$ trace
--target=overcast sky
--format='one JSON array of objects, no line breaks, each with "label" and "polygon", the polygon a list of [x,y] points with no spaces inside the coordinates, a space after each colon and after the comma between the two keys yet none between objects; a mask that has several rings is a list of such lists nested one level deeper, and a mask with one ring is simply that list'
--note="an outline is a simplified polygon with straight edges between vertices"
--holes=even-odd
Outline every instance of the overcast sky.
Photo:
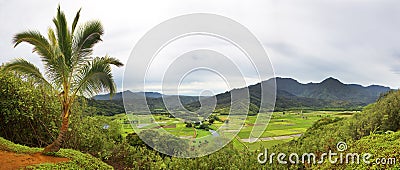
[{"label": "overcast sky", "polygon": [[[55,16],[58,3],[67,15],[70,25],[77,10],[82,7],[80,23],[93,19],[101,20],[105,29],[103,41],[96,46],[94,54],[98,56],[110,55],[126,62],[135,43],[151,28],[164,21],[177,16],[193,13],[211,13],[220,15],[233,19],[248,28],[260,41],[267,52],[273,66],[276,76],[285,77],[291,77],[303,83],[314,82],[319,82],[328,77],[334,77],[345,83],[352,83],[364,85],[376,84],[400,88],[400,0],[367,0],[305,1],[301,0],[291,1],[278,0],[246,1],[219,0],[177,1],[109,1],[103,2],[95,1],[62,1],[46,0],[22,1],[16,0],[10,1],[0,0],[0,64],[17,57],[25,58],[40,66],[40,58],[35,54],[31,54],[32,46],[24,44],[13,49],[12,38],[14,34],[29,29],[38,30],[45,34],[48,27],[53,26],[51,20]],[[196,95],[197,91],[192,88],[213,89],[215,93],[222,92],[230,88],[221,79],[209,72],[198,72],[196,76],[188,76],[186,88],[182,88],[184,94]],[[205,48],[228,53],[233,51],[221,42],[208,38],[192,37],[173,44],[165,50],[183,49],[187,51]],[[114,68],[113,71],[119,91],[122,90],[122,83],[124,68]],[[257,79],[253,79],[249,73],[250,84],[256,83]],[[170,53],[164,52],[159,55],[167,57]],[[157,91],[157,87],[149,87],[149,90]],[[168,57],[159,60],[164,63]]]}]

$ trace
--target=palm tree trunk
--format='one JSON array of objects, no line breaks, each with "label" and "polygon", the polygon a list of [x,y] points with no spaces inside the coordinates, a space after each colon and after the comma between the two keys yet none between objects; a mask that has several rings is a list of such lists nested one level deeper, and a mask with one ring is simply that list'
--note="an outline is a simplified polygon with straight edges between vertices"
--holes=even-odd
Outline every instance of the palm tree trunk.
[{"label": "palm tree trunk", "polygon": [[[45,153],[52,152],[56,152],[60,150],[61,146],[64,141],[65,135],[66,132],[67,134],[69,123],[69,114],[64,113],[69,111],[63,111],[62,118],[62,123],[60,131],[58,136],[53,142],[53,143],[45,147],[44,151],[42,152]],[[63,109],[66,110],[68,109]]]}]

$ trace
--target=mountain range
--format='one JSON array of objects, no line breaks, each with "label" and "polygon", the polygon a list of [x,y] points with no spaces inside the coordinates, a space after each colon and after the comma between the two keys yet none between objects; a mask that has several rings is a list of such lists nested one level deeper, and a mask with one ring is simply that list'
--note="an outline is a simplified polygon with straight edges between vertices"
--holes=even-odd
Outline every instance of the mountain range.
[{"label": "mountain range", "polygon": [[[250,95],[251,109],[256,113],[260,104],[261,84],[266,85],[276,82],[276,95],[275,110],[304,109],[359,109],[368,104],[374,102],[381,94],[390,90],[390,88],[385,86],[373,85],[365,87],[357,84],[345,84],[334,78],[330,77],[319,83],[311,83],[303,84],[292,78],[286,78],[276,77],[247,87]],[[137,92],[125,91],[124,93],[125,97],[133,98],[146,96],[147,102],[151,110],[160,109],[165,109],[162,98],[160,97],[177,97],[173,95],[166,95],[156,92]],[[200,106],[199,96],[178,96],[185,107],[190,110],[197,110]],[[217,108],[229,108],[231,101],[231,95],[232,91],[227,91],[227,92],[216,95],[217,103]],[[96,96],[92,99],[97,100],[109,101],[123,106],[122,97],[122,92],[116,93],[110,101],[110,94]],[[207,100],[205,96],[201,99]],[[246,89],[242,88],[240,89],[233,89],[236,90]]]},{"label": "mountain range", "polygon": [[[128,90],[123,92],[125,93],[125,95],[133,98],[142,97],[144,94],[146,97],[155,98],[159,98],[163,96],[161,93],[155,92],[132,92]],[[106,94],[98,95],[94,96],[93,99],[98,100],[122,100],[123,97],[122,92],[118,92],[111,97],[113,98],[110,98],[110,94]]]},{"label": "mountain range", "polygon": [[[358,102],[366,104],[372,103],[378,98],[381,93],[389,91],[391,88],[377,85],[373,85],[365,87],[357,84],[345,84],[334,78],[330,77],[319,83],[314,83],[302,84],[295,80],[291,78],[276,78],[277,90],[283,92],[287,92],[296,96],[301,97],[330,100],[338,100],[354,102]],[[271,81],[271,79],[267,81]]]}]

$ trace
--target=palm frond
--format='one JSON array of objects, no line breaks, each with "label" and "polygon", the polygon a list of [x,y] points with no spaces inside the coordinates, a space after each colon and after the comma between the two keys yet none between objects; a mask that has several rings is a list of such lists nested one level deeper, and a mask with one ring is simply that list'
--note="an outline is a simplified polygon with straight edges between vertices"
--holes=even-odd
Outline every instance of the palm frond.
[{"label": "palm frond", "polygon": [[25,32],[19,33],[15,35],[13,39],[13,43],[15,43],[15,44],[14,48],[22,42],[26,42],[34,46],[33,51],[34,52],[36,52],[41,56],[45,58],[52,57],[53,55],[51,47],[47,39],[37,31],[27,31]]},{"label": "palm frond", "polygon": [[57,53],[59,57],[54,57],[45,64],[45,71],[46,76],[51,80],[52,84],[53,82],[56,86],[53,88],[61,90],[64,87],[62,87],[65,83],[68,78],[67,77],[68,75],[64,68],[68,67],[65,65],[64,59],[60,53],[61,53],[57,47],[58,50],[55,51],[56,55]]},{"label": "palm frond", "polygon": [[65,61],[64,63],[64,58],[58,45],[58,41],[52,28],[48,28],[48,38],[51,44],[50,44],[52,48],[53,52],[53,57],[49,58],[48,57],[46,61],[44,64],[46,72],[45,72],[47,76],[48,77],[58,86],[54,87],[57,89],[61,89],[62,88],[58,85],[61,85],[64,79],[65,73],[64,68],[66,68]]},{"label": "palm frond", "polygon": [[77,24],[80,17],[80,13],[81,9],[79,9],[78,12],[77,12],[72,25],[72,29],[71,34],[74,34],[75,29]]},{"label": "palm frond", "polygon": [[[33,51],[38,53],[42,60],[45,67],[46,73],[53,83],[60,84],[59,78],[63,78],[65,73],[64,68],[65,64],[63,59],[60,61],[60,57],[63,58],[61,52],[57,45],[58,43],[53,30],[49,27],[48,35],[50,42],[42,35],[37,31],[28,31],[16,34],[13,40],[16,46],[22,42],[26,42],[34,46]],[[58,81],[52,81],[56,79]]]},{"label": "palm frond", "polygon": [[93,95],[103,91],[107,91],[113,94],[116,92],[116,88],[111,71],[111,65],[120,66],[124,65],[120,61],[114,58],[107,56],[103,57],[97,57],[83,67],[76,78],[77,83],[75,89],[74,88],[75,94],[73,95],[80,94],[89,97]]},{"label": "palm frond", "polygon": [[23,75],[33,78],[37,83],[41,83],[50,86],[48,87],[52,87],[50,83],[45,79],[40,71],[36,66],[29,62],[21,58],[19,58],[15,60],[5,64],[3,68],[6,71],[11,71],[9,70],[15,71]]},{"label": "palm frond", "polygon": [[73,57],[74,55],[73,62],[74,66],[76,66],[86,62],[89,58],[93,51],[93,46],[100,41],[101,41],[101,37],[104,33],[103,27],[100,21],[91,21],[87,22],[78,28],[74,34],[72,49],[73,49]]},{"label": "palm frond", "polygon": [[105,62],[111,65],[113,65],[119,67],[123,66],[124,64],[119,60],[115,58],[111,57],[107,55],[104,57],[101,58],[105,61],[103,62]]},{"label": "palm frond", "polygon": [[65,65],[70,66],[71,66],[71,62],[72,52],[71,48],[72,40],[70,32],[68,28],[66,18],[64,12],[60,11],[60,5],[58,8],[57,15],[53,20],[54,23],[56,27],[56,32],[58,43],[59,49],[60,47],[61,54],[63,54]]},{"label": "palm frond", "polygon": [[54,30],[52,28],[48,28],[48,38],[51,44],[51,46],[56,47],[58,47],[58,43],[56,38],[55,35]]}]

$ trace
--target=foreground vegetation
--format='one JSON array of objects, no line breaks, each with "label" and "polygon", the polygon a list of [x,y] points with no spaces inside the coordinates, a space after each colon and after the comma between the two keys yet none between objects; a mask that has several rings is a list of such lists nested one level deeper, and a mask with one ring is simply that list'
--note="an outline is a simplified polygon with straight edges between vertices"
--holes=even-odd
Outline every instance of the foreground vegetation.
[{"label": "foreground vegetation", "polygon": [[60,105],[61,125],[57,138],[45,148],[43,152],[54,152],[59,150],[65,139],[69,124],[69,117],[73,112],[72,108],[78,96],[92,96],[104,90],[108,91],[112,94],[116,92],[116,88],[111,71],[111,65],[120,66],[124,65],[118,59],[107,56],[101,57],[92,57],[93,48],[96,43],[100,42],[104,31],[103,27],[100,21],[90,21],[78,26],[80,15],[80,10],[78,11],[70,28],[67,23],[66,16],[59,6],[57,10],[57,14],[53,21],[55,29],[49,28],[47,38],[37,31],[27,31],[19,33],[14,36],[13,42],[16,46],[23,42],[33,45],[33,52],[36,52],[40,57],[45,69],[45,75],[40,72],[39,68],[28,61],[21,58],[16,59],[5,64],[2,69],[6,71],[14,71],[21,75],[34,81],[32,87],[45,87],[58,97],[56,98]]},{"label": "foreground vegetation", "polygon": [[[39,169],[206,169],[265,169],[269,168],[284,169],[400,169],[399,163],[380,164],[376,161],[383,158],[400,161],[400,91],[391,91],[383,95],[374,103],[362,108],[355,104],[328,100],[310,99],[302,97],[278,98],[278,108],[283,112],[275,112],[266,131],[262,132],[261,138],[279,137],[291,135],[303,135],[277,140],[262,140],[251,144],[243,141],[251,137],[250,133],[256,125],[255,118],[259,109],[259,100],[251,97],[250,114],[236,138],[219,151],[199,158],[183,159],[169,156],[158,152],[144,143],[130,127],[131,122],[124,115],[115,115],[123,110],[119,102],[114,103],[108,107],[106,102],[99,102],[84,98],[105,89],[115,93],[115,87],[111,73],[110,65],[122,66],[119,61],[108,56],[92,58],[92,48],[100,39],[103,29],[99,21],[88,22],[81,27],[76,27],[79,17],[79,11],[69,29],[64,14],[58,9],[57,16],[53,21],[56,26],[55,30],[49,29],[47,38],[34,31],[28,31],[16,35],[14,39],[15,46],[22,42],[32,43],[35,52],[40,55],[46,70],[47,80],[39,71],[37,67],[25,60],[19,59],[1,66],[0,74],[0,150],[21,153],[34,153],[43,151],[43,147],[47,146],[45,152],[57,157],[70,158],[70,161],[54,164],[34,165],[26,168]],[[201,122],[183,122],[179,119],[171,117],[159,107],[153,108],[158,114],[155,120],[170,133],[180,137],[199,138],[210,135],[210,130],[215,130],[232,120],[227,117],[230,101],[229,92],[218,95],[219,105],[208,120]],[[276,161],[262,164],[257,161],[257,156],[266,149],[274,153],[283,153],[287,155],[291,153],[315,153],[318,157],[330,151],[338,151],[336,144],[344,141],[349,148],[339,152],[347,153],[372,154],[371,164],[333,164],[326,161],[320,164],[314,163],[296,163],[280,164]],[[144,139],[150,141],[153,146],[162,145],[165,140],[176,140],[165,136],[157,141],[154,135],[160,135],[155,129],[161,127],[149,127],[149,129],[139,133],[147,133]],[[316,105],[327,110],[341,110],[340,105],[363,112],[327,112],[317,111],[307,112],[300,109],[304,107],[313,110]],[[261,88],[254,86],[250,90],[252,94],[258,94]],[[198,106],[195,102],[189,105],[194,111]],[[189,147],[182,147],[182,152],[187,152]],[[192,146],[202,147],[201,143]],[[293,108],[299,109],[293,112]],[[58,151],[60,147],[65,148]]]},{"label": "foreground vegetation", "polygon": [[[352,152],[363,153],[367,152],[373,154],[373,161],[379,158],[395,158],[396,160],[400,160],[400,154],[398,151],[398,143],[400,140],[398,131],[400,128],[399,120],[400,98],[400,91],[391,91],[381,96],[378,101],[366,107],[363,112],[357,113],[347,119],[335,118],[333,119],[329,118],[319,120],[298,139],[273,147],[271,151],[289,153],[326,153],[330,150],[335,150],[337,142],[346,142]],[[356,165],[346,165],[336,164],[332,165],[328,164],[316,165],[312,165],[288,165],[289,167],[296,168],[303,167],[310,168],[321,167],[334,169],[347,166],[351,167]],[[361,164],[357,165],[358,168],[369,168],[376,167],[393,168],[397,169],[399,167],[398,163],[393,165]]]},{"label": "foreground vegetation", "polygon": [[[111,169],[113,168],[100,160],[94,157],[89,154],[84,154],[78,151],[70,149],[61,149],[60,151],[52,154],[51,155],[58,157],[63,157],[71,159],[67,162],[63,162],[55,164],[51,164],[47,163],[29,166],[27,169]],[[44,149],[40,148],[32,148],[16,144],[13,143],[0,137],[0,151],[7,151],[22,154],[22,153],[29,154],[40,152]]]},{"label": "foreground vegetation", "polygon": [[[180,159],[161,154],[144,144],[138,136],[126,130],[131,126],[123,123],[125,115],[111,116],[92,116],[93,107],[88,107],[83,101],[73,107],[75,115],[71,116],[71,122],[66,137],[66,141],[62,147],[70,149],[60,151],[58,156],[78,155],[78,151],[90,154],[117,169],[160,169],[164,168],[187,169],[199,168],[204,169],[258,169],[275,167],[279,169],[316,168],[334,169],[347,168],[364,168],[368,169],[373,167],[398,168],[398,164],[392,165],[348,165],[323,163],[325,164],[295,164],[283,165],[275,163],[271,164],[261,164],[257,162],[257,156],[266,146],[270,152],[299,153],[309,152],[322,153],[330,149],[335,150],[338,141],[345,141],[350,149],[345,151],[362,153],[369,152],[376,158],[383,157],[393,157],[399,160],[399,129],[400,91],[393,91],[381,97],[376,103],[367,106],[362,112],[351,113],[341,112],[303,112],[304,116],[309,115],[307,119],[302,118],[298,111],[290,112],[277,112],[271,121],[269,130],[279,135],[285,134],[285,131],[274,131],[280,127],[289,131],[293,128],[304,128],[305,132],[301,137],[294,139],[288,139],[280,141],[266,141],[249,144],[235,139],[222,149],[210,155],[192,159]],[[31,88],[32,79],[22,79],[16,74],[6,73],[0,75],[0,111],[1,137],[16,143],[36,148],[31,151],[36,152],[42,150],[35,147],[43,147],[50,143],[57,135],[59,127],[59,105],[57,101],[51,99],[53,93],[45,88]],[[43,167],[61,166],[65,168],[79,168],[82,164],[74,165],[70,163],[63,165],[43,165]],[[85,162],[80,161],[86,167],[95,167],[99,166],[95,159]],[[11,151],[30,152],[28,148],[22,149],[12,144]],[[249,117],[245,124],[252,125],[254,117]],[[246,135],[248,126],[241,135]],[[283,126],[286,124],[293,124],[293,126]],[[215,121],[216,125],[223,122]],[[220,119],[226,119],[221,114]],[[228,165],[225,160],[230,160]],[[183,129],[180,125],[176,127]]]}]

